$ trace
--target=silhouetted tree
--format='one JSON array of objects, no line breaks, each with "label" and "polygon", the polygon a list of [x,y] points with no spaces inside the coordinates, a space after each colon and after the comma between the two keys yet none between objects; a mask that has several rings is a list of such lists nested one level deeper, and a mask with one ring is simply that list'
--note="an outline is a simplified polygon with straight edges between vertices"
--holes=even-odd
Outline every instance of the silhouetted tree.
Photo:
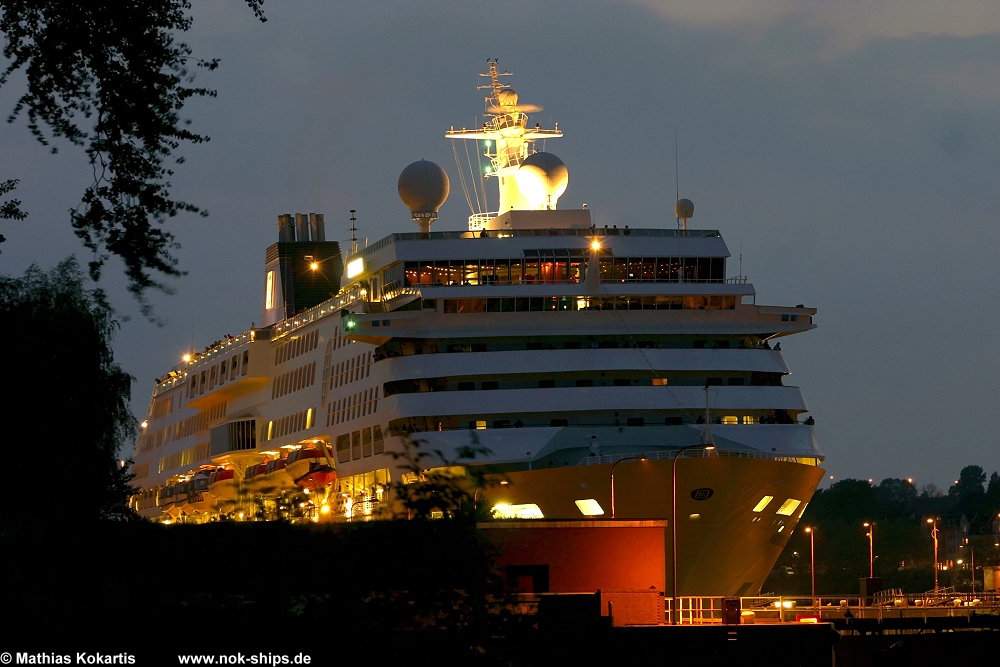
[{"label": "silhouetted tree", "polygon": [[0,277],[0,319],[4,324],[8,352],[5,367],[9,388],[2,405],[2,422],[8,426],[9,455],[4,459],[5,481],[0,487],[0,531],[18,527],[44,528],[48,524],[67,526],[88,524],[101,519],[123,519],[133,517],[126,500],[133,491],[128,464],[119,459],[120,448],[134,439],[137,427],[128,407],[132,378],[114,362],[111,342],[118,325],[101,290],[86,290],[78,264],[71,258],[47,274],[34,265],[20,278]]},{"label": "silhouetted tree", "polygon": [[[170,250],[175,246],[173,235],[162,227],[167,219],[183,212],[204,213],[196,206],[172,197],[168,161],[182,162],[175,152],[183,142],[200,143],[208,138],[191,131],[179,113],[190,97],[215,96],[211,89],[192,86],[191,63],[214,70],[218,60],[192,60],[192,50],[175,38],[192,26],[188,0],[163,0],[148,2],[120,2],[116,0],[91,0],[67,3],[61,0],[0,0],[0,32],[4,34],[6,66],[0,74],[0,87],[11,85],[13,73],[22,72],[25,85],[15,104],[9,120],[25,116],[31,133],[54,152],[53,139],[63,139],[86,150],[94,180],[84,191],[80,205],[69,214],[76,234],[94,255],[88,271],[96,281],[108,256],[117,255],[124,262],[131,292],[144,305],[143,295],[150,287],[166,289],[153,275],[181,276]],[[261,21],[263,0],[245,0]]]}]

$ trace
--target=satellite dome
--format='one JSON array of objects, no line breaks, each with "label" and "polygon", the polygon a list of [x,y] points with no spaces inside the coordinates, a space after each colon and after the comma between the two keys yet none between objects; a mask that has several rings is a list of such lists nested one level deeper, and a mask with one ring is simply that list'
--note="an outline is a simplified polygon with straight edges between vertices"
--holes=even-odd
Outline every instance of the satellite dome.
[{"label": "satellite dome", "polygon": [[531,155],[522,163],[517,172],[518,186],[521,192],[533,208],[555,208],[555,202],[565,191],[568,184],[568,170],[562,160],[555,155],[547,152],[539,152]]},{"label": "satellite dome", "polygon": [[437,219],[439,207],[447,200],[450,189],[449,179],[445,171],[438,165],[430,161],[420,160],[409,165],[403,170],[398,179],[398,192],[401,199],[411,212],[412,219],[420,223],[423,231],[429,230],[430,222]]},{"label": "satellite dome", "polygon": [[675,203],[675,216],[679,219],[686,220],[694,216],[694,204],[690,199],[682,198]]},{"label": "satellite dome", "polygon": [[512,89],[503,89],[497,95],[498,105],[502,107],[511,106],[516,106],[518,101],[518,94]]}]

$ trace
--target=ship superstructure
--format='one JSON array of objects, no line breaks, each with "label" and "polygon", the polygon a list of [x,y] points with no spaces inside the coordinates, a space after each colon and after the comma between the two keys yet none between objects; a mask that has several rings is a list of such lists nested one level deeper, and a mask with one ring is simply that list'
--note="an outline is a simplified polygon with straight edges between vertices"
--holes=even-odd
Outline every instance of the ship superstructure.
[{"label": "ship superstructure", "polygon": [[[682,591],[723,595],[756,593],[822,477],[820,453],[800,390],[784,383],[789,373],[775,339],[814,328],[815,308],[757,305],[754,287],[744,277],[727,277],[728,248],[716,230],[687,230],[688,206],[678,208],[686,224],[637,229],[594,226],[588,209],[558,209],[569,171],[554,154],[535,150],[534,141],[563,135],[529,123],[533,106],[521,105],[490,62],[486,123],[477,129],[451,129],[445,136],[481,144],[499,189],[498,210],[474,213],[463,231],[430,230],[450,186],[445,170],[427,161],[414,162],[400,176],[399,190],[419,230],[390,235],[343,258],[314,226],[289,237],[290,216],[279,217],[280,247],[268,251],[263,325],[219,342],[159,379],[135,458],[141,514],[178,520],[289,517],[356,521],[379,516],[392,501],[391,487],[407,472],[392,454],[416,443],[468,471],[480,466],[501,483],[475,490],[502,517],[605,518],[681,518],[686,568],[677,574]],[[300,287],[337,277],[341,286],[325,300]],[[294,294],[295,312],[274,310],[289,300],[277,294]],[[471,444],[480,451],[474,459],[462,459]]]}]

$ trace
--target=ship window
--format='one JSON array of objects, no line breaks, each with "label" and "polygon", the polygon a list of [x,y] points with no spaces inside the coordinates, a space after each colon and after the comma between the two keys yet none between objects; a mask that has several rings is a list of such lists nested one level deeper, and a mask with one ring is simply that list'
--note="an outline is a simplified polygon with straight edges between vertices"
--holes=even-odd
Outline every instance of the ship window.
[{"label": "ship window", "polygon": [[371,429],[367,428],[362,430],[362,453],[363,457],[370,457],[372,454],[372,440]]},{"label": "ship window", "polygon": [[740,377],[736,378],[729,378],[727,382],[729,385],[736,386],[741,386],[745,384],[744,378]]},{"label": "ship window", "polygon": [[337,437],[336,445],[338,462],[344,463],[350,460],[350,434],[343,434]]},{"label": "ship window", "polygon": [[499,381],[483,381],[482,384],[482,390],[495,390],[499,389]]},{"label": "ship window", "polygon": [[380,425],[376,425],[372,427],[373,433],[373,454],[382,454],[384,451],[384,442]]},{"label": "ship window", "polygon": [[540,388],[555,388],[555,380],[540,380],[538,384]]},{"label": "ship window", "polygon": [[577,387],[593,387],[593,379],[579,379],[575,381]]},{"label": "ship window", "polygon": [[494,420],[492,425],[494,429],[503,428],[510,428],[511,424],[510,420],[506,419],[500,419],[498,420]]},{"label": "ship window", "polygon": [[667,386],[669,383],[669,378],[652,378],[652,386]]},{"label": "ship window", "polygon": [[354,431],[351,435],[351,451],[352,459],[355,460],[362,458],[361,453],[361,435],[360,431]]},{"label": "ship window", "polygon": [[776,513],[780,515],[791,516],[799,505],[802,503],[796,499],[789,498],[780,506]]},{"label": "ship window", "polygon": [[723,416],[721,422],[723,424],[738,424],[739,420],[737,416]]},{"label": "ship window", "polygon": [[790,321],[789,320],[789,315],[787,314],[782,314],[781,320],[784,322]]},{"label": "ship window", "polygon": [[644,426],[644,417],[632,417],[627,419],[627,426]]},{"label": "ship window", "polygon": [[762,497],[762,498],[753,509],[753,512],[760,512],[773,500],[773,496],[766,495]]},{"label": "ship window", "polygon": [[459,391],[467,391],[475,389],[475,382],[463,381],[458,383],[457,387]]},{"label": "ship window", "polygon": [[715,386],[722,385],[722,377],[710,377],[706,379],[706,385],[711,386]]},{"label": "ship window", "polygon": [[469,428],[477,430],[484,430],[488,427],[486,421],[482,420],[474,420],[469,422]]},{"label": "ship window", "polygon": [[620,378],[614,380],[614,386],[631,386],[632,383],[630,379],[624,379]]},{"label": "ship window", "polygon": [[682,425],[682,418],[675,416],[673,417],[666,417],[664,421],[665,425],[669,426]]},{"label": "ship window", "polygon": [[745,415],[742,419],[742,424],[758,424],[758,417],[751,415]]},{"label": "ship window", "polygon": [[227,378],[227,363],[224,359],[220,364],[219,379],[219,383],[224,384]]},{"label": "ship window", "polygon": [[584,516],[600,516],[604,514],[604,511],[597,500],[591,498],[591,499],[574,500],[575,504]]},{"label": "ship window", "polygon": [[242,366],[241,375],[245,375],[248,373],[249,351],[244,351],[242,358]]},{"label": "ship window", "polygon": [[568,419],[562,418],[555,418],[550,420],[550,427],[564,427],[568,426]]}]

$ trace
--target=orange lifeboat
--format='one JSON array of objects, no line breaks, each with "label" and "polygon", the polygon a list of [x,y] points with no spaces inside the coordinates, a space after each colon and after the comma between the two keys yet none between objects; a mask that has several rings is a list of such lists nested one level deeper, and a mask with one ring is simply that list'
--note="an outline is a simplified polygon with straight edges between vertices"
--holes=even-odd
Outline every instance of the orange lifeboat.
[{"label": "orange lifeboat", "polygon": [[320,449],[300,449],[290,453],[287,459],[286,469],[287,473],[297,486],[310,490],[324,487],[336,480],[337,475],[334,469],[330,466],[325,454]]}]

